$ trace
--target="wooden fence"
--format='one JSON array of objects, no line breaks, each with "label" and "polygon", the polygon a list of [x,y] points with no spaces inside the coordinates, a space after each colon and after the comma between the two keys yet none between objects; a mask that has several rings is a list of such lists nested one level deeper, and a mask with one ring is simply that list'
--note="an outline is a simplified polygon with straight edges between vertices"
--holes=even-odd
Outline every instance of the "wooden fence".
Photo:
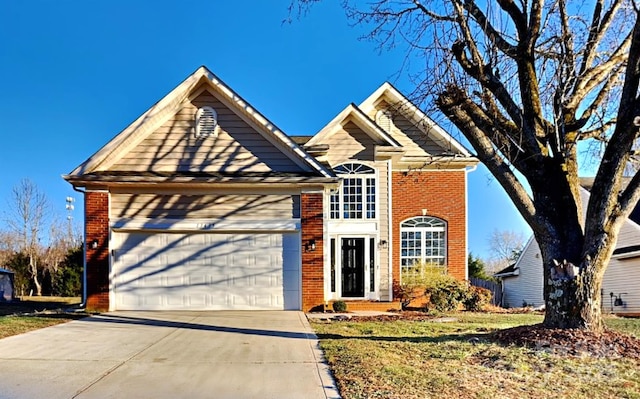
[{"label": "wooden fence", "polygon": [[471,285],[488,289],[492,292],[492,298],[491,303],[496,306],[501,306],[503,294],[502,283],[500,282],[489,281],[477,278],[472,277],[468,280],[470,280]]}]

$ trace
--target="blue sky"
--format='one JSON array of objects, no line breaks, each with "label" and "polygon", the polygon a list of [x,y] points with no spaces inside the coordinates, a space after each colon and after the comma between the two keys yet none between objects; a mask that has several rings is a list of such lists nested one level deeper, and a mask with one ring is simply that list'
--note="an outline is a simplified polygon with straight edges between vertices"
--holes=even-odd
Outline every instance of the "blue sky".
[{"label": "blue sky", "polygon": [[[0,3],[0,138],[0,209],[5,209],[12,189],[22,178],[30,178],[45,192],[57,213],[64,216],[65,196],[75,196],[77,203],[75,219],[82,220],[82,196],[61,178],[103,145],[201,65],[205,65],[286,133],[292,135],[314,134],[351,102],[359,103],[387,79],[406,94],[412,91],[408,79],[395,76],[402,64],[402,51],[378,53],[374,43],[358,40],[364,29],[350,27],[337,1],[328,1],[315,7],[309,15],[290,24],[282,23],[288,16],[289,0],[203,1],[53,1],[34,0],[29,2],[5,1]],[[530,232],[499,184],[481,167],[469,175],[469,249],[476,254],[487,255],[487,239],[493,229]]]}]

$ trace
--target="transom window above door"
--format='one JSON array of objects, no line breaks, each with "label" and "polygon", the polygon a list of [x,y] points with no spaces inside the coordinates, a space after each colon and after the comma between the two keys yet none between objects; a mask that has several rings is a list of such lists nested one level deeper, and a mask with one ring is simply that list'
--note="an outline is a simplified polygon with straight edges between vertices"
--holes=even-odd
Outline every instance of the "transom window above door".
[{"label": "transom window above door", "polygon": [[330,203],[330,215],[331,219],[376,219],[376,181],[375,170],[369,166],[358,163],[346,163],[336,166],[333,170],[342,180],[341,187],[335,192],[331,194]]},{"label": "transom window above door", "polygon": [[401,241],[401,251],[400,256],[402,273],[407,273],[411,271],[419,264],[444,267],[446,264],[446,222],[438,218],[425,216],[408,219],[401,223],[400,227]]}]

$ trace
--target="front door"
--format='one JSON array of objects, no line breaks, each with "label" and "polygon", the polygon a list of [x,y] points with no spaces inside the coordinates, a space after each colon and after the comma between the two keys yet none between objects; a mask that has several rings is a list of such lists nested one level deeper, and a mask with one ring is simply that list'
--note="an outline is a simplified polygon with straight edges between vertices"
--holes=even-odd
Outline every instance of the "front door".
[{"label": "front door", "polygon": [[365,297],[365,238],[341,238],[342,247],[341,252],[342,263],[341,261],[342,268],[341,272],[342,280],[342,297]]}]

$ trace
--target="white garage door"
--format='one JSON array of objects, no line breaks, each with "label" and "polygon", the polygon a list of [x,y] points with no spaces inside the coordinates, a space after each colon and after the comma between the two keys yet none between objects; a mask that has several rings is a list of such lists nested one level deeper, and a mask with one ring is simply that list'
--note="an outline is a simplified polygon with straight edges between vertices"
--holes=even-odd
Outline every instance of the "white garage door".
[{"label": "white garage door", "polygon": [[115,232],[113,236],[113,273],[115,304],[117,310],[191,310],[300,309],[300,242],[298,233],[183,233]]}]

